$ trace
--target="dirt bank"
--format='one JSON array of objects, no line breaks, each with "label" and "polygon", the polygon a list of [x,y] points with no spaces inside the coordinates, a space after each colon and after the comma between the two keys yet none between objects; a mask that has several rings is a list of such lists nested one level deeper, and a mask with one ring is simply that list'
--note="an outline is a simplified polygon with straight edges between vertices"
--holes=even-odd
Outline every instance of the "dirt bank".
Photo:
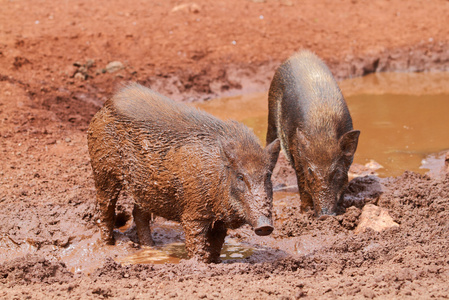
[{"label": "dirt bank", "polygon": [[[346,214],[319,220],[299,213],[298,196],[294,193],[277,194],[275,203],[276,231],[268,238],[255,237],[248,226],[229,233],[228,244],[238,243],[251,247],[252,255],[243,259],[229,259],[218,265],[208,265],[185,259],[178,264],[119,264],[114,260],[136,252],[134,227],[117,232],[118,246],[105,246],[98,242],[99,233],[95,225],[95,193],[87,151],[85,131],[92,116],[120,85],[131,80],[145,84],[179,101],[198,101],[217,96],[267,90],[276,66],[297,49],[306,48],[313,50],[326,61],[338,79],[381,71],[426,71],[449,70],[449,54],[448,1],[344,1],[340,2],[275,0],[210,2],[203,0],[193,2],[165,1],[25,1],[3,1],[0,13],[0,182],[0,299],[38,299],[61,298],[91,299],[104,298],[137,299],[147,298],[218,299],[377,298],[447,298],[449,294],[449,224],[449,177],[433,178],[408,172],[397,178],[360,177],[352,181],[345,199]],[[359,230],[364,217],[363,208],[370,205],[383,209],[379,216],[389,215],[395,226],[380,232],[370,229]],[[156,220],[154,239],[159,246],[184,240],[178,225]],[[291,171],[282,161],[275,174],[276,185],[292,182]],[[120,201],[120,226],[130,221],[129,198],[125,194]]]}]

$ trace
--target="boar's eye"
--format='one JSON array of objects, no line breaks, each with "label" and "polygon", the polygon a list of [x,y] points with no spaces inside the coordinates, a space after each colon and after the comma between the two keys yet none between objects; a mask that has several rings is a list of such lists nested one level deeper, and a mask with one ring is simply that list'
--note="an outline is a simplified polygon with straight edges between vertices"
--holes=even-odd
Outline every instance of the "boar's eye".
[{"label": "boar's eye", "polygon": [[312,177],[314,176],[313,170],[309,167],[307,168],[309,176],[313,176]]},{"label": "boar's eye", "polygon": [[244,181],[244,178],[243,174],[239,173],[237,175],[237,180],[242,181]]}]

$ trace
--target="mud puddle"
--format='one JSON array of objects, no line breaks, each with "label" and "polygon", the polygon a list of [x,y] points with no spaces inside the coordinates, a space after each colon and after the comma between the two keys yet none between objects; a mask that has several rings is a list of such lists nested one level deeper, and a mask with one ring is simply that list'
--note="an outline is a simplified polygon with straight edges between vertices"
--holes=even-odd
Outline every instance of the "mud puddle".
[{"label": "mud puddle", "polygon": [[[449,148],[449,120],[446,115],[449,108],[449,88],[446,83],[449,78],[449,73],[377,73],[365,77],[346,80],[339,83],[347,101],[353,119],[354,127],[362,131],[354,162],[364,165],[376,162],[383,167],[376,171],[381,177],[392,176],[397,176],[408,170],[423,174],[428,172],[434,175],[440,171],[444,163],[444,154]],[[200,108],[223,119],[234,119],[244,123],[251,128],[264,144],[267,124],[267,93],[253,94],[227,98],[216,99],[196,105]]]},{"label": "mud puddle", "polygon": [[[58,259],[64,262],[72,273],[78,273],[90,274],[96,269],[100,267],[104,259],[108,257],[121,264],[153,264],[178,263],[183,259],[188,259],[187,251],[185,247],[183,231],[180,224],[157,217],[152,227],[152,236],[156,246],[150,247],[142,247],[135,242],[135,237],[136,233],[134,224],[131,222],[127,226],[114,229],[114,236],[116,240],[116,245],[106,245],[100,240],[100,235],[97,231],[90,236],[81,237],[80,241],[73,243],[65,249],[61,249]],[[242,260],[260,252],[264,252],[266,248],[263,244],[263,238],[256,238],[247,243],[247,237],[253,235],[252,230],[247,227],[243,236],[239,230],[237,237],[227,236],[221,252],[221,257],[222,261]],[[274,238],[271,244],[275,243]]]},{"label": "mud puddle", "polygon": [[[103,261],[108,257],[121,264],[155,264],[178,263],[183,259],[188,259],[184,241],[184,233],[179,223],[156,217],[152,223],[152,236],[155,243],[154,247],[141,247],[136,242],[136,233],[132,218],[124,225],[115,229],[114,234],[116,245],[106,245],[101,241],[99,232],[95,230],[91,235],[80,237],[78,241],[72,243],[67,247],[60,250],[59,260],[64,262],[72,273],[79,273],[90,274],[102,265]],[[263,237],[255,235],[251,227],[247,225],[239,229],[229,231],[221,252],[221,258],[223,262],[236,262],[250,258],[256,260],[267,255],[283,256],[292,255],[302,252],[311,252],[324,243],[317,243],[316,238],[312,238],[314,246],[309,247],[297,238],[280,241],[273,236]],[[299,202],[299,194],[292,192],[274,192],[274,207],[281,211],[284,206],[296,206]],[[281,223],[289,218],[281,214],[277,221]]]},{"label": "mud puddle", "polygon": [[[130,255],[122,257],[116,259],[116,262],[123,264],[154,264],[175,263],[179,263],[181,259],[188,259],[188,255],[185,247],[185,243],[181,242],[172,243],[157,247],[146,247]],[[228,260],[239,260],[247,258],[253,254],[257,249],[249,245],[243,244],[234,239],[227,239],[222,249],[220,257],[223,261]]]}]

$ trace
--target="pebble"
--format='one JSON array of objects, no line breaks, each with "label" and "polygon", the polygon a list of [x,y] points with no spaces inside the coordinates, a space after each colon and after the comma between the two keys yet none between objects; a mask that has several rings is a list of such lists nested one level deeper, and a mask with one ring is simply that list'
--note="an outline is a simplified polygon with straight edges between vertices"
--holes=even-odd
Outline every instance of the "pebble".
[{"label": "pebble", "polygon": [[180,11],[194,13],[196,14],[200,12],[201,9],[199,5],[195,3],[188,3],[186,4],[181,4],[174,7],[173,8],[171,11],[172,12]]},{"label": "pebble", "polygon": [[74,76],[75,79],[80,80],[85,80],[86,78],[86,76],[80,72],[77,72]]},{"label": "pebble", "polygon": [[116,72],[125,68],[123,64],[119,61],[114,61],[107,64],[106,68],[105,68],[108,73],[112,73]]}]

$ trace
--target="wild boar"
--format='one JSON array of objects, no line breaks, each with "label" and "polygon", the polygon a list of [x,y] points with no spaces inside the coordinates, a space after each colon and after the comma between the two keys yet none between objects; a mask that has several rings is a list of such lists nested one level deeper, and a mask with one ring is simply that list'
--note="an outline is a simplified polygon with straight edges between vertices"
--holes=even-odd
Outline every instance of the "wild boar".
[{"label": "wild boar", "polygon": [[174,101],[138,84],[131,84],[106,101],[102,109],[93,117],[88,130],[88,146],[97,194],[97,204],[100,217],[99,224],[103,240],[114,245],[113,231],[117,198],[122,189],[126,187],[134,200],[133,215],[140,244],[153,245],[150,228],[150,218],[152,214],[181,223],[185,234],[185,243],[189,256],[207,262],[219,262],[220,253],[228,228],[235,229],[246,223],[250,224],[257,235],[268,235],[273,231],[272,212],[272,187],[271,178],[273,155],[279,152],[280,143],[276,140],[263,150],[254,134],[245,126],[235,121],[222,121],[204,112]]},{"label": "wild boar", "polygon": [[301,201],[301,210],[306,211],[312,208],[318,216],[325,215],[335,215],[348,182],[348,171],[352,162],[358,143],[360,131],[354,130],[351,117],[342,93],[330,71],[323,61],[310,51],[304,50],[294,55],[282,64],[276,71],[271,83],[269,91],[269,106],[268,127],[266,140],[268,144],[279,138],[281,142],[281,146],[289,162],[296,172],[297,180]]}]

